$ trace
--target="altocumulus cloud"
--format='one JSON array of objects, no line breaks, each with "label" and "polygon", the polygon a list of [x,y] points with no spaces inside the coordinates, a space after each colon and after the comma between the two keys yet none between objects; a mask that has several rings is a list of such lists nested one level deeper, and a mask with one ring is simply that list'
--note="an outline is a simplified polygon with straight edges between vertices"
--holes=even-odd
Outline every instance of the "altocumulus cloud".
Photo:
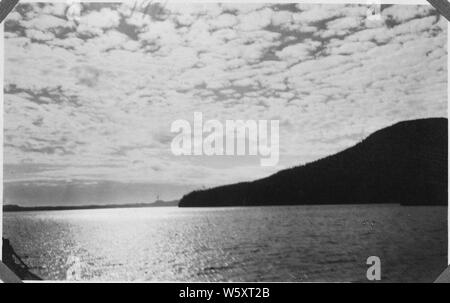
[{"label": "altocumulus cloud", "polygon": [[[7,19],[5,29],[5,164],[18,167],[32,163],[41,168],[19,175],[16,179],[111,179],[125,181],[146,181],[166,183],[216,184],[258,178],[284,167],[306,162],[351,146],[375,130],[401,120],[434,116],[446,116],[447,88],[447,24],[431,6],[385,6],[382,12],[383,21],[369,22],[366,18],[366,7],[355,5],[176,4],[170,2],[165,8],[151,11],[133,10],[130,4],[84,4],[77,8],[82,13],[78,20],[68,20],[66,4],[21,4]],[[278,167],[264,169],[246,158],[231,165],[219,165],[224,159],[198,160],[173,157],[170,152],[170,123],[177,119],[192,119],[192,113],[200,109],[206,119],[280,119],[281,162]]]}]

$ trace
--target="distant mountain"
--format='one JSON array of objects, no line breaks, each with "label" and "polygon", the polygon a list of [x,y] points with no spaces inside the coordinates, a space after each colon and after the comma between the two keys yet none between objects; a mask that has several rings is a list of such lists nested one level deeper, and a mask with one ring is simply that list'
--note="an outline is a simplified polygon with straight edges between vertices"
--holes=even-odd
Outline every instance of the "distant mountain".
[{"label": "distant mountain", "polygon": [[101,209],[124,208],[140,208],[157,207],[178,206],[179,200],[170,201],[166,201],[158,200],[152,203],[145,203],[123,204],[118,204],[96,205],[70,206],[46,206],[28,207],[24,207],[16,205],[3,205],[3,212],[10,212],[33,211],[46,211],[69,210],[96,209]]},{"label": "distant mountain", "polygon": [[377,131],[356,145],[336,154],[305,165],[283,170],[264,179],[191,192],[183,197],[179,203],[180,207],[281,205],[314,204],[357,204],[392,203],[408,205],[447,205],[448,123],[447,118],[431,118],[418,120],[405,121]]}]

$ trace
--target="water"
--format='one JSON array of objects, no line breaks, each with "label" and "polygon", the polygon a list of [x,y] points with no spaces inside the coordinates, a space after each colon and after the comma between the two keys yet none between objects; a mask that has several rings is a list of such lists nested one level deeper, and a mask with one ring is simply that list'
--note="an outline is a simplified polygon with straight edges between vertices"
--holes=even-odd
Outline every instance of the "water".
[{"label": "water", "polygon": [[[13,213],[4,213],[4,232],[18,252],[37,274],[48,280],[73,278],[85,280],[174,281],[366,281],[367,261],[368,256],[377,256],[381,258],[382,281],[433,281],[447,264],[447,207],[407,207],[387,205],[355,206],[310,206],[180,209],[176,208],[114,209]],[[73,270],[75,262],[78,276],[66,274],[69,267]]]}]

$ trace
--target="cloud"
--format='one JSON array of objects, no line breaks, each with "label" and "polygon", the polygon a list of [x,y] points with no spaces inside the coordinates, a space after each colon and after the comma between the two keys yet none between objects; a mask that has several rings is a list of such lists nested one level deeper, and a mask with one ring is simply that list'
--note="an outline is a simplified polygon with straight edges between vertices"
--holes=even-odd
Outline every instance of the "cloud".
[{"label": "cloud", "polygon": [[26,29],[26,35],[31,39],[41,41],[47,41],[52,40],[56,37],[50,32],[45,32],[37,30],[32,29],[28,29],[27,31]]},{"label": "cloud", "polygon": [[212,28],[214,29],[229,28],[235,26],[238,22],[238,21],[235,15],[224,13],[226,14],[222,14],[217,18],[211,21]]},{"label": "cloud", "polygon": [[[67,25],[67,21],[61,18],[55,16],[43,14],[37,17],[26,21],[22,21],[21,23],[24,27],[29,28],[34,28],[42,31],[57,27],[63,27]],[[13,20],[17,20],[17,15],[15,18],[13,15]]]},{"label": "cloud", "polygon": [[296,44],[288,46],[277,52],[276,51],[276,55],[282,60],[291,63],[297,62],[301,60],[306,60],[311,58],[311,56],[318,47],[321,46],[321,43],[317,41],[306,40],[300,44]]},{"label": "cloud", "polygon": [[433,12],[434,8],[431,6],[425,6],[427,5],[422,6],[404,5],[403,6],[393,5],[383,10],[383,16],[388,18],[392,18],[396,22],[401,23],[418,17],[422,17],[427,15]]},{"label": "cloud", "polygon": [[267,8],[260,10],[237,16],[240,22],[239,25],[239,30],[246,31],[251,31],[260,30],[267,26],[271,23],[272,10]]},{"label": "cloud", "polygon": [[295,18],[302,21],[302,23],[314,23],[340,16],[342,15],[342,11],[339,6],[337,7],[334,5],[318,5],[298,4],[297,6],[301,11],[300,13],[296,14]]},{"label": "cloud", "polygon": [[[248,180],[264,176],[285,167],[300,164],[336,152],[357,142],[372,132],[401,120],[434,116],[447,116],[447,24],[430,6],[388,6],[382,12],[383,22],[367,25],[365,5],[334,5],[198,4],[169,3],[160,14],[147,14],[144,7],[132,12],[128,4],[83,6],[79,23],[65,19],[66,6],[23,4],[7,20],[5,26],[5,116],[4,136],[5,164],[40,166],[22,178],[56,180],[74,179],[144,181],[184,184],[217,184]],[[177,158],[170,153],[170,124],[177,119],[192,121],[193,113],[200,110],[207,119],[280,119],[280,166],[262,169],[257,159],[239,158]]]},{"label": "cloud", "polygon": [[15,11],[11,12],[8,16],[8,21],[11,22],[18,22],[22,20],[22,18],[21,14]]},{"label": "cloud", "polygon": [[119,13],[108,8],[104,8],[99,11],[93,11],[87,14],[80,17],[79,22],[78,30],[81,32],[88,32],[99,35],[106,29],[112,28],[118,26],[120,21],[120,17]]},{"label": "cloud", "polygon": [[73,68],[73,70],[77,76],[79,82],[77,83],[91,87],[95,87],[98,82],[98,79],[101,73],[97,68],[90,66],[78,66]]},{"label": "cloud", "polygon": [[369,50],[376,48],[378,46],[373,42],[368,41],[358,42],[345,42],[339,41],[341,42],[336,42],[334,43],[332,42],[328,45],[330,54],[337,55],[349,55],[357,53],[362,53]]},{"label": "cloud", "polygon": [[335,36],[342,36],[348,34],[352,30],[359,27],[363,22],[363,18],[360,16],[349,16],[351,17],[346,17],[334,19],[326,23],[327,30],[321,32],[320,36],[323,38],[327,38]]}]

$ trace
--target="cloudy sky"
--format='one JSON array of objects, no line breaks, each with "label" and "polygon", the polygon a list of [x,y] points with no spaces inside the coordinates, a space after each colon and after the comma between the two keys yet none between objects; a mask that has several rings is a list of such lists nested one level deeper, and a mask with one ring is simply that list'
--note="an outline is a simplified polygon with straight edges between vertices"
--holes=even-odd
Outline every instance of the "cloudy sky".
[{"label": "cloudy sky", "polygon": [[[129,4],[85,4],[68,8],[65,4],[21,4],[8,17],[5,26],[4,165],[5,188],[14,187],[16,194],[23,187],[35,186],[59,187],[63,184],[97,184],[106,182],[160,186],[151,193],[162,192],[168,198],[178,196],[188,189],[258,178],[284,168],[314,160],[352,146],[375,130],[405,119],[447,116],[447,22],[430,6],[383,6],[381,21],[367,20],[367,6],[349,5],[188,4],[170,3],[162,7],[153,6],[149,9]],[[174,157],[169,149],[174,134],[170,133],[170,124],[177,119],[191,120],[195,111],[203,112],[204,119],[270,119],[280,120],[280,161],[277,167],[260,167],[258,157]]]}]

